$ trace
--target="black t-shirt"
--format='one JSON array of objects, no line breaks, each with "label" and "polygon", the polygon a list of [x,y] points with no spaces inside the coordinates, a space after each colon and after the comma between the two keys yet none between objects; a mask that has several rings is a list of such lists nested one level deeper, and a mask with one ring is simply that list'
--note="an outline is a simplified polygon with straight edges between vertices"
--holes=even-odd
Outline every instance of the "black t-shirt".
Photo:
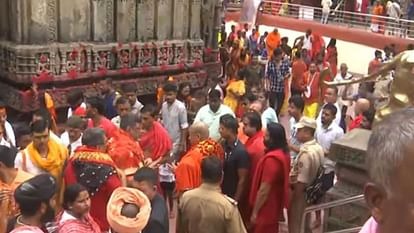
[{"label": "black t-shirt", "polygon": [[239,180],[238,173],[238,169],[248,169],[250,165],[250,159],[246,150],[243,144],[238,140],[233,144],[235,145],[230,145],[226,143],[222,146],[225,150],[225,158],[223,170],[224,173],[222,185],[222,189],[223,193],[230,197],[234,198],[236,192],[237,186]]},{"label": "black t-shirt", "polygon": [[169,231],[169,223],[168,212],[166,204],[163,198],[158,194],[151,200],[151,212],[149,220],[146,226],[143,230],[142,233],[168,233]]}]

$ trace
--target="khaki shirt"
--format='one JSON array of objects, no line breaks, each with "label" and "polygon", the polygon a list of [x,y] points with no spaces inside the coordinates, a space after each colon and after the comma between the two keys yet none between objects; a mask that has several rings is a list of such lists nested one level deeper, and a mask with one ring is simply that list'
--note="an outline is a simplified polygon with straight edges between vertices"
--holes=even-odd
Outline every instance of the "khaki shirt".
[{"label": "khaki shirt", "polygon": [[323,164],[324,154],[323,148],[315,140],[311,140],[303,144],[300,148],[299,154],[294,162],[290,175],[291,183],[293,184],[298,182],[303,183],[308,185],[311,184],[316,177],[319,167]]},{"label": "khaki shirt", "polygon": [[179,223],[178,229],[178,233],[247,233],[237,207],[237,202],[221,193],[220,187],[209,184],[203,183],[200,187],[186,192],[183,195],[180,201],[178,213],[179,213],[178,219]]}]

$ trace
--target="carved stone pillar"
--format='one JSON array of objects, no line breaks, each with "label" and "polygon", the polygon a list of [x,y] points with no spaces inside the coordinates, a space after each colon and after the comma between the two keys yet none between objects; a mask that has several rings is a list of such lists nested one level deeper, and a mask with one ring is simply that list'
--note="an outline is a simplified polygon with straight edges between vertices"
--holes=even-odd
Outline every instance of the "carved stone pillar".
[{"label": "carved stone pillar", "polygon": [[199,39],[201,38],[200,34],[201,30],[201,0],[190,0],[191,4],[190,5],[191,18],[190,19],[190,33],[189,38],[192,39]]},{"label": "carved stone pillar", "polygon": [[121,1],[117,1],[117,5],[116,20],[116,40],[119,42],[128,42],[136,40],[136,31],[137,9],[136,0],[123,0]]},{"label": "carved stone pillar", "polygon": [[[325,197],[326,202],[343,199],[349,197],[362,194],[364,185],[368,181],[368,177],[365,160],[367,146],[371,131],[360,129],[354,129],[346,134],[341,138],[333,142],[333,143],[330,149],[329,158],[336,162],[336,175],[338,179],[333,188],[328,191]],[[360,226],[369,218],[370,214],[364,202],[357,202],[348,205],[338,206],[330,209],[325,213],[327,217],[327,231],[335,230]]]},{"label": "carved stone pillar", "polygon": [[190,14],[189,9],[189,0],[175,0],[174,3],[173,10],[174,14],[173,23],[173,39],[185,39],[188,35],[189,15]]},{"label": "carved stone pillar", "polygon": [[56,42],[58,37],[57,26],[57,0],[33,0],[29,1],[21,0],[11,0],[9,3],[9,23],[11,40],[17,43],[38,44],[52,42]]},{"label": "carved stone pillar", "polygon": [[172,13],[173,0],[156,0],[157,4],[156,27],[155,26],[156,38],[158,40],[166,40],[171,38],[172,34],[172,23],[173,11]]},{"label": "carved stone pillar", "polygon": [[137,8],[137,34],[138,38],[136,38],[140,41],[147,41],[151,39],[154,39],[155,19],[155,0],[140,0],[142,1],[138,1]]},{"label": "carved stone pillar", "polygon": [[93,0],[93,14],[92,18],[93,18],[92,22],[93,28],[93,40],[100,42],[110,42],[114,40],[114,0]]},{"label": "carved stone pillar", "polygon": [[60,15],[59,38],[60,42],[64,42],[65,43],[75,41],[87,41],[91,39],[91,6],[90,1],[80,0],[74,0],[68,1],[62,0],[59,5]]}]

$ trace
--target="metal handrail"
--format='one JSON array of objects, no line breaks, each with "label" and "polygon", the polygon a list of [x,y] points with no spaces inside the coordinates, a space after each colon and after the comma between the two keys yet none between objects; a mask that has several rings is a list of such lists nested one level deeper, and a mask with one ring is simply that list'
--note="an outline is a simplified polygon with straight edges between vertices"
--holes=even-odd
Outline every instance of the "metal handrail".
[{"label": "metal handrail", "polygon": [[[397,19],[386,16],[340,10],[339,9],[340,3],[336,8],[330,10],[330,13],[326,23],[331,24],[339,25],[347,27],[360,28],[370,31],[397,36],[405,38],[414,37],[414,21],[401,18]],[[269,0],[265,0],[261,2],[258,10],[258,14],[271,15],[317,21],[322,23],[322,8],[303,5],[279,2]],[[238,3],[230,1],[233,10],[238,4],[241,8],[242,2]],[[282,7],[287,8],[286,12],[281,12],[279,11]]]},{"label": "metal handrail", "polygon": [[[306,215],[319,210],[323,210],[328,209],[339,206],[356,202],[365,200],[364,199],[364,195],[360,195],[354,196],[342,199],[324,203],[316,205],[311,206],[306,208],[302,216],[301,225],[301,233],[305,233]],[[362,227],[357,227],[353,228],[336,231],[328,232],[329,233],[350,233],[359,231]]]}]

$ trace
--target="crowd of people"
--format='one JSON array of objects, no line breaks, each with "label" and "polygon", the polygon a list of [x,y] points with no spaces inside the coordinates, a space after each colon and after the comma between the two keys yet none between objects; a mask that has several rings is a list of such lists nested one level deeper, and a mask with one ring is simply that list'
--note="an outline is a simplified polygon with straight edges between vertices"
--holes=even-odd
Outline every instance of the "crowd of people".
[{"label": "crowd of people", "polygon": [[[6,105],[0,103],[0,232],[71,232],[170,233],[169,219],[177,217],[177,232],[248,232],[261,233],[278,232],[280,221],[287,221],[291,233],[300,232],[303,212],[307,206],[321,202],[326,192],[335,184],[335,163],[329,159],[330,148],[333,142],[355,128],[371,129],[376,108],[385,100],[392,75],[381,85],[366,84],[341,87],[327,86],[324,81],[353,79],[346,64],[337,65],[336,41],[332,38],[326,47],[322,36],[308,30],[305,35],[295,39],[293,47],[289,46],[287,37],[281,37],[277,29],[260,36],[258,27],[251,29],[246,24],[243,30],[237,31],[235,25],[220,47],[224,75],[213,80],[208,90],[193,90],[190,83],[179,83],[170,76],[157,91],[157,103],[141,103],[137,97],[137,86],[123,84],[117,90],[110,79],[102,79],[99,84],[100,95],[86,97],[77,88],[67,95],[69,107],[63,133],[56,126],[56,116],[49,104],[35,112],[29,125],[14,129],[7,119]],[[397,53],[391,45],[384,50],[385,58],[379,50],[369,65],[368,73],[374,73]],[[321,212],[315,212],[315,222],[305,224],[308,229],[321,226]],[[283,118],[288,118],[287,124],[278,123]],[[288,214],[285,220],[284,209]]]}]

